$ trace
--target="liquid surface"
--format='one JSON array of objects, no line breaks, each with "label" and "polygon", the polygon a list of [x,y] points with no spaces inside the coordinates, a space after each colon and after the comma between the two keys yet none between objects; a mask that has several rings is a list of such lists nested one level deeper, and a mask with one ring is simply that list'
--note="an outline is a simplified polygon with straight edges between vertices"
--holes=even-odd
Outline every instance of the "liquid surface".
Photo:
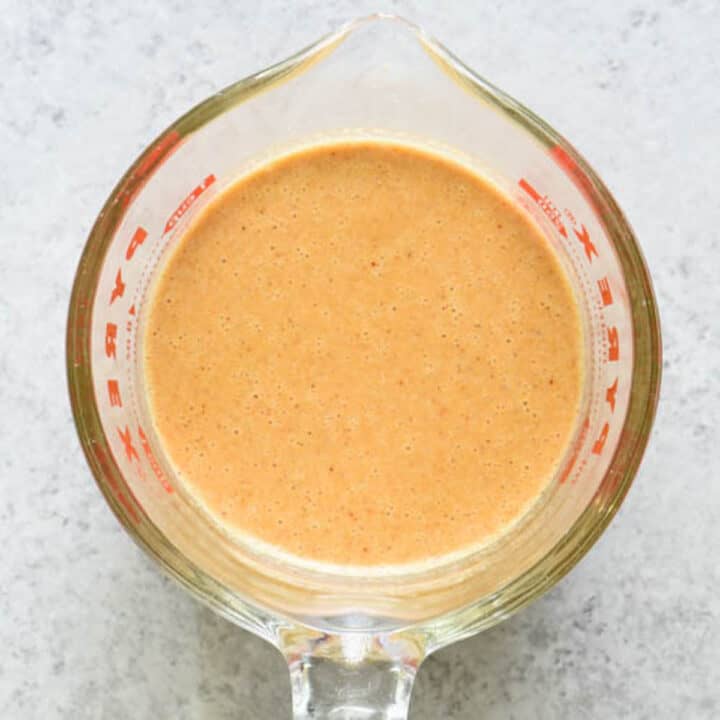
[{"label": "liquid surface", "polygon": [[580,314],[563,269],[539,230],[521,209],[468,169],[433,153],[394,144],[369,141],[318,146],[281,158],[244,177],[213,201],[184,233],[156,284],[146,316],[144,371],[155,429],[186,488],[222,526],[311,561],[363,565],[425,562],[487,541],[525,513],[547,486],[571,438],[580,401],[583,371]]}]

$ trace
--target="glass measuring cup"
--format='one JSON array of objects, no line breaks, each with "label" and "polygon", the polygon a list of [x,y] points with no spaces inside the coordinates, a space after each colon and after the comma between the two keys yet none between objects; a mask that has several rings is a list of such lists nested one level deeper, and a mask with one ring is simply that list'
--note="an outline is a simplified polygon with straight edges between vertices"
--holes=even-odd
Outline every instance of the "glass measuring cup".
[{"label": "glass measuring cup", "polygon": [[[576,563],[606,527],[629,487],[647,441],[659,388],[660,344],[657,314],[649,277],[629,226],[605,186],[569,144],[532,113],[476,75],[420,29],[398,18],[376,16],[352,22],[287,60],[238,83],[199,105],[167,129],[137,160],[112,193],[93,228],[77,272],[68,325],[68,375],[75,420],[88,461],[106,499],[132,537],[186,588],[235,622],[276,645],[285,654],[291,673],[296,718],[405,718],[414,672],[429,652],[497,623],[548,589]],[[583,405],[574,438],[545,499],[504,538],[473,553],[418,572],[399,569],[380,574],[357,568],[341,573],[307,568],[262,554],[222,534],[185,495],[154,434],[143,391],[140,329],[150,284],[188,222],[209,199],[259,161],[300,144],[359,135],[384,137],[439,148],[486,174],[535,218],[567,268],[582,308],[588,370]]]}]

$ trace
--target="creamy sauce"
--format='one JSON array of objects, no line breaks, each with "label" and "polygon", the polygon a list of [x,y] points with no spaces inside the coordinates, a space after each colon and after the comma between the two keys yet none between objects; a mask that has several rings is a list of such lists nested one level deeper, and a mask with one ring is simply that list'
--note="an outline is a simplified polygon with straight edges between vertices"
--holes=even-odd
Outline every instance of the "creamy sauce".
[{"label": "creamy sauce", "polygon": [[523,515],[549,484],[574,430],[583,380],[582,334],[578,306],[560,263],[539,229],[523,210],[472,171],[432,152],[389,143],[368,141],[331,144],[305,149],[262,166],[226,190],[199,215],[178,242],[152,293],[145,326],[144,372],[155,429],[184,486],[221,526],[311,561],[357,566],[424,562],[486,542]]}]

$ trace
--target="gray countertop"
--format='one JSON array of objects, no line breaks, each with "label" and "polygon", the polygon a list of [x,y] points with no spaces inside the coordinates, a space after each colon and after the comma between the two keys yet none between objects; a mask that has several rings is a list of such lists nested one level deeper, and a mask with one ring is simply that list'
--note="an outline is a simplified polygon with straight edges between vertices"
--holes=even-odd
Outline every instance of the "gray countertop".
[{"label": "gray countertop", "polygon": [[[123,3],[63,2],[21,3],[0,0],[0,472],[0,717],[4,720],[211,720],[289,718],[289,683],[278,651],[213,615],[160,574],[124,534],[95,488],[78,445],[66,395],[63,340],[70,285],[84,239],[105,198],[132,158],[174,118],[215,90],[301,47],[343,20],[380,7],[366,1],[184,3],[174,0]],[[380,4],[423,24],[464,60],[550,121],[585,154],[620,200],[644,247],[660,303],[665,342],[664,385],[654,436],[634,486],[617,518],[591,553],[562,583],[528,609],[487,633],[440,651],[421,667],[410,718],[550,720],[556,718],[708,719],[720,717],[720,432],[720,247],[720,4],[713,0],[615,2],[514,0],[457,3],[406,1]]]}]

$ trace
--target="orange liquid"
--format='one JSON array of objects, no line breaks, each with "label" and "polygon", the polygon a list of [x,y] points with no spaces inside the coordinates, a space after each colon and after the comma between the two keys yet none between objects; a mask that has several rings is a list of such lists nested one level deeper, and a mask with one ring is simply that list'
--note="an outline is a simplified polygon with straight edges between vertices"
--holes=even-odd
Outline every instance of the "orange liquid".
[{"label": "orange liquid", "polygon": [[366,141],[322,145],[280,158],[242,178],[210,204],[183,235],[158,280],[146,314],[144,369],[154,427],[184,486],[221,526],[311,561],[360,566],[424,562],[488,542],[525,513],[546,489],[571,438],[579,407],[583,377],[582,336],[578,307],[562,267],[538,228],[519,207],[470,170],[434,153],[390,143]]}]

